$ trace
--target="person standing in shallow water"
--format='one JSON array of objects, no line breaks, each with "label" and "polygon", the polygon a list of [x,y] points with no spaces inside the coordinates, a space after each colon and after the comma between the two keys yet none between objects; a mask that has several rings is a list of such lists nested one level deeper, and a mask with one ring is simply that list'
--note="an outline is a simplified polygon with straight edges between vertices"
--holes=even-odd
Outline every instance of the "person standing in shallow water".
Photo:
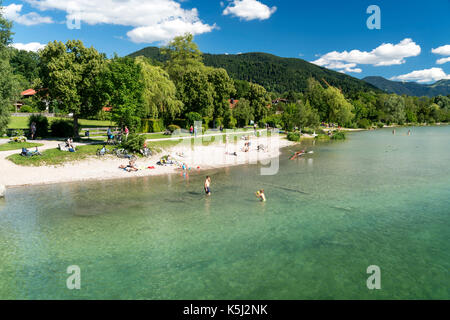
[{"label": "person standing in shallow water", "polygon": [[211,186],[211,180],[210,176],[207,176],[205,181],[204,186],[205,192],[208,196],[211,195],[210,184]]}]

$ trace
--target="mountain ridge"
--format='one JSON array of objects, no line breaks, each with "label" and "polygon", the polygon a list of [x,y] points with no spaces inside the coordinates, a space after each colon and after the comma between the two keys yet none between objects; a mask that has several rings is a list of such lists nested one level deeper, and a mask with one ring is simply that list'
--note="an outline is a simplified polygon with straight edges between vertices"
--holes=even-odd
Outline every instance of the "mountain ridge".
[{"label": "mountain ridge", "polygon": [[450,94],[450,79],[443,79],[436,82],[432,84],[422,84],[414,82],[403,82],[388,80],[383,77],[379,76],[370,76],[362,79],[362,80],[367,82],[380,89],[388,93],[395,93],[401,95],[405,94],[412,96],[425,96],[432,97],[440,95],[444,95],[445,96]]}]

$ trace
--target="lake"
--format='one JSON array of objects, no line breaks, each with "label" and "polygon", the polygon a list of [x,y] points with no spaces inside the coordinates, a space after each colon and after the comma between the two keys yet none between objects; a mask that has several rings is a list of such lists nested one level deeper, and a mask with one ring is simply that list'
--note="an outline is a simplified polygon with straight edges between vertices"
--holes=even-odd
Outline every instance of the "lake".
[{"label": "lake", "polygon": [[[188,176],[177,175],[96,182],[26,187],[7,190],[6,199],[0,200],[0,299],[450,299],[450,126],[430,127],[396,128],[396,136],[388,129],[349,134],[346,141],[317,143],[309,142],[283,150],[278,175],[260,176],[260,165],[249,165],[192,173]],[[66,288],[67,268],[75,264],[81,269],[81,290],[70,290]],[[379,266],[381,271],[381,290],[369,290],[366,285],[369,265]],[[203,184],[206,173],[212,177],[212,197],[204,197]],[[288,160],[292,153],[306,147],[315,153],[293,161]],[[260,187],[265,189],[267,203],[258,202],[254,194]]]}]

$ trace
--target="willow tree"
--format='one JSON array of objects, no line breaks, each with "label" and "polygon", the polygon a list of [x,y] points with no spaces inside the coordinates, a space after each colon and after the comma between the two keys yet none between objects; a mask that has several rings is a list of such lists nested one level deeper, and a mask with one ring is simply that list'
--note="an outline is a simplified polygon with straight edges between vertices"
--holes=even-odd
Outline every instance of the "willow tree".
[{"label": "willow tree", "polygon": [[177,99],[176,94],[177,90],[166,71],[160,67],[151,65],[146,57],[138,57],[135,61],[141,67],[142,79],[144,87],[142,92],[143,96],[144,117],[157,118],[162,118],[168,120],[172,120],[181,113],[183,107],[183,103]]},{"label": "willow tree", "polygon": [[42,81],[42,87],[47,89],[45,92],[51,100],[59,101],[62,111],[73,114],[74,130],[74,137],[79,137],[79,132],[78,119],[97,114],[102,108],[106,101],[101,91],[101,86],[99,82],[99,77],[105,69],[105,56],[92,47],[87,49],[80,40],[72,40],[65,44],[57,41],[51,42],[40,52],[41,66],[40,77]]},{"label": "willow tree", "polygon": [[351,122],[355,116],[352,112],[353,110],[353,105],[349,102],[346,99],[339,89],[331,86],[324,90],[324,94],[325,100],[329,108],[328,121],[335,122],[342,126],[345,126]]}]

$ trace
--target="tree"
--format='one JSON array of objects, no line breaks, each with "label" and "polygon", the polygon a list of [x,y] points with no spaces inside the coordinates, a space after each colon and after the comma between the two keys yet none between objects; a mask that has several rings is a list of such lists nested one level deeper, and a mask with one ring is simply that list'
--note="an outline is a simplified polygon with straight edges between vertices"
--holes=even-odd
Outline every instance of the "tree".
[{"label": "tree", "polygon": [[208,68],[208,80],[211,84],[213,88],[214,110],[214,118],[224,117],[223,116],[226,110],[229,109],[229,100],[236,92],[233,81],[228,75],[227,71],[221,68],[217,69],[213,68]]},{"label": "tree", "polygon": [[0,134],[4,133],[8,125],[10,117],[9,109],[11,106],[14,99],[17,95],[17,83],[12,71],[9,61],[9,54],[7,47],[11,42],[12,33],[11,32],[12,23],[3,18],[1,9],[2,7],[2,1],[0,0]]},{"label": "tree", "polygon": [[328,120],[329,112],[329,107],[326,101],[325,90],[319,82],[313,78],[309,78],[307,83],[307,88],[305,96],[305,99],[310,101],[311,106],[317,110],[318,110],[321,120],[324,121]]},{"label": "tree", "polygon": [[[22,80],[22,85],[21,89],[25,90],[30,88],[33,84],[39,77],[39,67],[40,61],[39,54],[35,52],[13,49],[15,48],[10,48],[11,52],[11,58],[10,63],[12,68],[15,75],[21,76],[25,80]],[[28,85],[28,88],[24,87]]]},{"label": "tree", "polygon": [[339,89],[329,86],[325,91],[325,100],[329,108],[328,121],[335,122],[342,126],[346,126],[353,120],[354,116],[352,112],[353,108],[352,104],[347,101],[344,96]]},{"label": "tree", "polygon": [[168,56],[169,58],[166,63],[166,69],[170,76],[177,86],[182,79],[186,72],[190,71],[193,69],[198,69],[204,66],[202,60],[202,54],[197,45],[193,42],[194,36],[188,33],[183,36],[175,37],[163,50],[163,54]]},{"label": "tree", "polygon": [[238,127],[243,127],[249,124],[250,120],[254,119],[253,111],[251,107],[250,102],[244,98],[240,99],[235,108],[233,109],[232,113],[233,117],[236,119]]},{"label": "tree", "polygon": [[104,105],[103,95],[100,90],[99,76],[104,72],[105,62],[105,56],[93,48],[86,48],[80,40],[71,40],[65,44],[57,41],[51,42],[40,52],[40,56],[42,64],[40,71],[40,75],[42,82],[42,87],[48,89],[42,94],[48,94],[48,100],[58,100],[63,111],[69,113],[73,113],[74,131],[74,137],[79,137],[78,120],[81,117],[86,117],[97,114]]},{"label": "tree", "polygon": [[308,100],[304,103],[300,101],[299,105],[298,116],[298,120],[297,124],[300,128],[311,127],[316,127],[319,125],[320,121],[320,117],[316,109],[312,108]]},{"label": "tree", "polygon": [[185,112],[196,112],[201,114],[202,116],[211,118],[214,113],[214,89],[208,78],[208,73],[206,68],[203,67],[186,71],[179,83],[179,96],[185,107]]},{"label": "tree", "polygon": [[249,87],[249,91],[245,97],[243,97],[250,101],[250,105],[253,110],[254,117],[256,122],[257,122],[267,116],[268,112],[268,106],[271,102],[270,96],[267,92],[265,88],[257,84],[250,83]]},{"label": "tree", "polygon": [[236,88],[235,98],[239,99],[247,96],[250,89],[250,83],[246,81],[233,79],[235,90]]},{"label": "tree", "polygon": [[134,59],[127,57],[121,58],[116,56],[112,60],[108,61],[106,71],[102,73],[100,80],[104,97],[107,102],[112,108],[112,118],[120,127],[128,126],[131,132],[139,130],[141,119],[145,114],[143,99],[144,84],[141,64],[135,63]]},{"label": "tree", "polygon": [[170,79],[168,73],[158,66],[152,66],[145,57],[136,57],[136,62],[141,68],[144,88],[143,91],[143,97],[144,117],[157,118],[161,117],[167,120],[173,120],[176,116],[180,114],[183,108],[183,104],[176,96],[176,88],[174,84]]},{"label": "tree", "polygon": [[389,123],[396,122],[394,123],[403,124],[406,119],[405,106],[405,102],[404,98],[395,94],[390,94],[384,102],[383,107],[383,111],[385,115],[385,121]]}]

